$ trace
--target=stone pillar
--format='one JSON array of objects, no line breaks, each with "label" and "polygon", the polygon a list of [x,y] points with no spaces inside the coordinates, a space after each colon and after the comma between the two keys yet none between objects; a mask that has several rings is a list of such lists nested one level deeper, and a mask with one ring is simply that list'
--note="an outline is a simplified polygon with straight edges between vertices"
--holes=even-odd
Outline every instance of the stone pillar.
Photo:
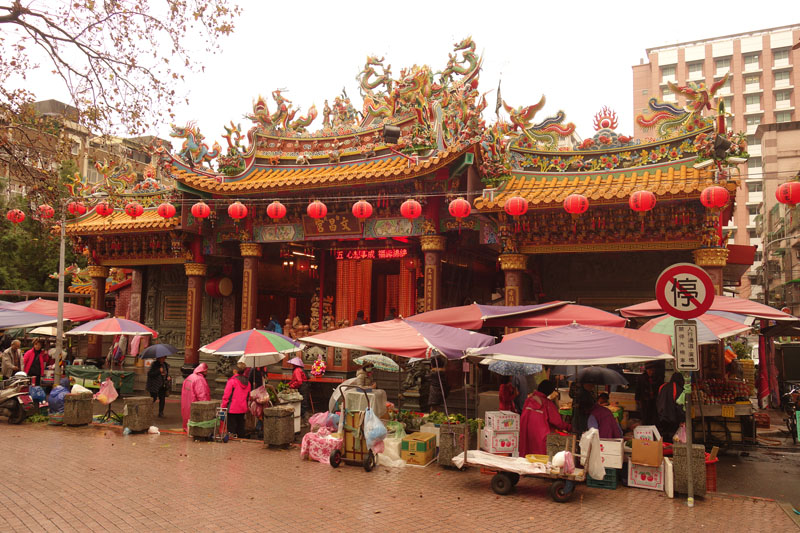
[{"label": "stone pillar", "polygon": [[261,245],[257,243],[240,242],[240,251],[241,255],[244,259],[242,282],[242,293],[241,330],[254,329],[257,316],[258,290],[258,269],[259,259],[262,254],[261,249]]},{"label": "stone pillar", "polygon": [[[109,270],[106,266],[90,265],[87,269],[88,274],[91,278],[90,308],[105,311],[105,293],[106,281],[109,274]],[[93,359],[99,359],[103,358],[102,347],[102,336],[90,335],[88,339],[88,358]]]},{"label": "stone pillar", "polygon": [[184,365],[181,370],[185,373],[187,369],[193,369],[199,362],[200,333],[201,325],[203,293],[205,278],[207,271],[207,265],[203,263],[184,263],[185,273],[188,279],[187,288],[186,313],[185,354]]},{"label": "stone pillar", "polygon": [[143,280],[144,274],[141,269],[133,269],[131,275],[131,290],[128,315],[128,319],[140,322],[142,321],[142,302]]},{"label": "stone pillar", "polygon": [[429,311],[437,309],[441,307],[441,256],[445,249],[446,241],[446,237],[442,235],[428,235],[420,237],[421,248],[424,255],[424,310]]},{"label": "stone pillar", "polygon": [[523,254],[509,253],[499,255],[500,265],[505,277],[505,306],[515,306],[520,305],[521,295],[522,272],[527,270],[527,256]]},{"label": "stone pillar", "polygon": [[696,264],[704,269],[709,275],[714,285],[716,295],[722,295],[723,287],[723,270],[726,265],[729,251],[727,248],[717,247],[712,248],[701,248],[693,251],[694,258]]}]

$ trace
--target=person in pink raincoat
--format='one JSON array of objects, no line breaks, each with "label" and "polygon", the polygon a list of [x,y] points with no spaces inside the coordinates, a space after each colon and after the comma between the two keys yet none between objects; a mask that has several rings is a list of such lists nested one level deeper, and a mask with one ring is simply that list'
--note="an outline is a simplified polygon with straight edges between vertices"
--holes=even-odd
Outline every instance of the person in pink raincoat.
[{"label": "person in pink raincoat", "polygon": [[544,380],[539,385],[537,390],[526,398],[521,416],[521,426],[519,444],[519,453],[521,457],[530,454],[547,454],[546,440],[548,434],[557,429],[568,431],[571,425],[563,421],[557,407],[549,397],[555,391],[555,385],[549,380]]},{"label": "person in pink raincoat", "polygon": [[194,370],[192,374],[185,379],[182,386],[181,397],[181,413],[183,421],[183,430],[187,431],[187,426],[190,416],[192,402],[201,401],[210,401],[210,389],[206,379],[208,367],[206,363],[200,363]]},{"label": "person in pink raincoat", "polygon": [[245,363],[239,362],[236,367],[235,374],[228,380],[223,394],[221,407],[229,409],[228,414],[228,429],[231,434],[240,437],[245,437],[245,414],[247,411],[247,401],[251,390],[251,386],[244,374],[246,367]]}]

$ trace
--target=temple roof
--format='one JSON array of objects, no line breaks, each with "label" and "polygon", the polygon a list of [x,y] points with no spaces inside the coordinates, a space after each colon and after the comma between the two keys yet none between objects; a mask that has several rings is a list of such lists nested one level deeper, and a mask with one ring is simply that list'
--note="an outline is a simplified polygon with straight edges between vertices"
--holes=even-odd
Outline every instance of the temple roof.
[{"label": "temple roof", "polygon": [[509,180],[499,187],[492,197],[479,197],[474,200],[475,207],[480,210],[490,211],[501,209],[509,197],[522,196],[530,202],[530,208],[552,208],[561,204],[569,194],[582,194],[594,203],[626,203],[630,194],[638,190],[649,190],[660,198],[672,196],[678,197],[697,196],[706,187],[712,184],[712,173],[707,170],[698,170],[692,167],[694,159],[657,165],[652,165],[614,172],[590,172],[557,174],[536,172],[513,172]]},{"label": "temple roof", "polygon": [[431,157],[418,159],[391,154],[368,159],[331,164],[311,165],[265,165],[257,163],[241,175],[232,177],[212,176],[207,173],[199,173],[173,161],[172,174],[180,183],[194,190],[213,194],[230,195],[255,194],[261,192],[284,193],[300,189],[314,189],[334,187],[365,185],[411,179],[432,173],[439,169],[448,165],[464,153],[471,150],[473,146],[457,144],[437,153]]},{"label": "temple roof", "polygon": [[179,217],[165,219],[158,215],[156,208],[146,208],[140,217],[132,218],[122,210],[115,210],[110,216],[102,217],[93,211],[82,218],[67,223],[65,231],[69,235],[81,235],[114,232],[136,232],[165,231],[175,228],[179,223]]}]

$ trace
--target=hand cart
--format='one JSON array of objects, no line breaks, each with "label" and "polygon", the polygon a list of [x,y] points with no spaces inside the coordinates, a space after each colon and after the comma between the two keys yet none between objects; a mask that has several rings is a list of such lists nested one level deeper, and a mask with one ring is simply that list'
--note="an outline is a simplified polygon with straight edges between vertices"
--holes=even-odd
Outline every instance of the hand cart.
[{"label": "hand cart", "polygon": [[[453,458],[453,462],[460,468],[468,463],[487,467],[497,471],[491,481],[491,488],[496,494],[505,495],[511,493],[521,477],[532,477],[554,480],[548,491],[554,502],[565,503],[574,496],[576,484],[586,481],[586,469],[576,467],[574,473],[570,474],[538,471],[533,472],[533,463],[528,462],[526,458],[517,458],[498,456],[475,450],[471,450],[468,452],[464,452]],[[582,457],[575,454],[575,435],[568,437],[566,448],[576,459]],[[589,456],[592,452],[591,448],[586,457],[587,465]],[[465,453],[469,454],[467,460],[464,459]]]},{"label": "hand cart", "polygon": [[228,426],[227,428],[228,412],[228,408],[216,407],[216,423],[214,428],[213,439],[214,441],[227,443],[229,439]]},{"label": "hand cart", "polygon": [[377,456],[367,446],[364,431],[365,411],[347,411],[345,396],[345,389],[356,389],[364,394],[367,399],[367,403],[369,407],[369,397],[366,390],[360,387],[349,385],[343,385],[339,387],[342,391],[341,400],[341,412],[339,424],[339,432],[342,436],[343,442],[341,448],[332,450],[330,456],[330,464],[335,469],[343,462],[349,465],[362,465],[365,471],[370,472],[377,463]]}]

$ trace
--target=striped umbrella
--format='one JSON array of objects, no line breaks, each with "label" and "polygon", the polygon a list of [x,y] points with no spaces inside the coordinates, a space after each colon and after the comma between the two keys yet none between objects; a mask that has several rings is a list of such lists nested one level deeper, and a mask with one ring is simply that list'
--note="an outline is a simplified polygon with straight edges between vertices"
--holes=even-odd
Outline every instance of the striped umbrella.
[{"label": "striped umbrella", "polygon": [[372,363],[375,368],[382,371],[393,372],[399,372],[400,368],[398,364],[390,358],[384,355],[378,354],[368,354],[352,360],[357,364],[364,366],[363,365],[367,363]]},{"label": "striped umbrella", "polygon": [[138,322],[130,320],[113,317],[104,319],[90,321],[83,324],[72,329],[65,334],[70,335],[99,335],[104,336],[127,335],[152,335],[153,339],[159,336],[157,332]]},{"label": "striped umbrella", "polygon": [[496,360],[492,360],[484,359],[488,364],[488,368],[490,371],[503,376],[525,376],[535,374],[542,371],[542,365],[534,363],[526,363]]},{"label": "striped umbrella", "polygon": [[[750,325],[737,322],[721,316],[706,313],[696,318],[698,341],[699,344],[712,344],[717,342],[721,339],[751,330]],[[639,330],[665,334],[672,336],[674,335],[674,323],[676,318],[669,316],[663,316],[652,319],[643,325]]]},{"label": "striped umbrella", "polygon": [[262,330],[252,329],[229,334],[200,348],[201,352],[229,357],[240,357],[239,361],[253,367],[264,366],[280,362],[286,354],[301,351],[305,346],[301,343],[278,333]]}]

